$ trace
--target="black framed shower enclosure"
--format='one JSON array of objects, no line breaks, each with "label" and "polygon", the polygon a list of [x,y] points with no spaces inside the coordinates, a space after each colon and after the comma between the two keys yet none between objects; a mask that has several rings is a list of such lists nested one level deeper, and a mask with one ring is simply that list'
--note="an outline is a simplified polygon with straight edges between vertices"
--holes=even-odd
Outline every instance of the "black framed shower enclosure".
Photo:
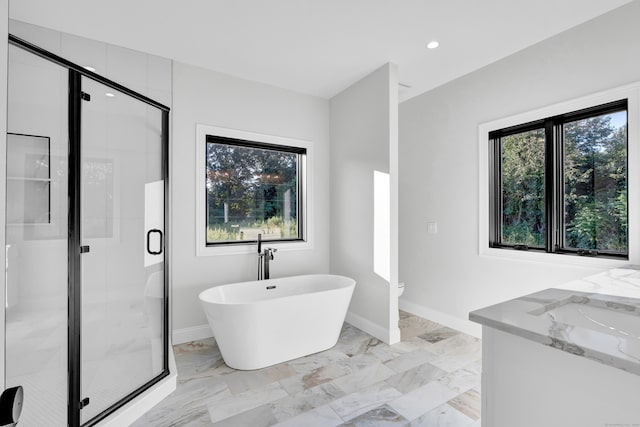
[{"label": "black framed shower enclosure", "polygon": [[[66,239],[67,263],[67,320],[66,424],[74,427],[95,425],[169,375],[168,356],[169,317],[167,248],[168,244],[168,152],[169,108],[141,94],[17,37],[9,35],[9,44],[22,51],[24,75],[55,63],[57,76],[67,73],[67,122],[68,156],[46,166],[53,177],[48,181],[55,201],[52,209],[67,210],[65,219],[54,212],[51,222],[59,218],[65,233],[26,224],[20,231],[10,230],[17,237],[10,242],[20,261],[13,263],[38,269],[39,264],[27,262],[28,251],[42,252],[38,245],[53,247]],[[15,376],[7,366],[7,382],[51,382],[56,375],[42,371],[31,374],[28,368],[13,369]],[[10,308],[17,322],[8,317],[11,333],[20,334],[19,320],[27,319],[32,310],[21,309],[25,299],[19,289],[15,307]],[[26,146],[19,154],[24,158],[26,172],[43,167]],[[27,177],[19,181],[19,194],[30,192],[31,187],[39,185],[40,178]],[[25,272],[12,274],[12,280],[24,289],[31,285]],[[26,406],[34,393],[25,388],[25,410],[37,411],[36,405]],[[25,52],[38,59],[24,57]],[[13,344],[7,341],[7,352]],[[66,196],[63,188],[66,180]]]}]

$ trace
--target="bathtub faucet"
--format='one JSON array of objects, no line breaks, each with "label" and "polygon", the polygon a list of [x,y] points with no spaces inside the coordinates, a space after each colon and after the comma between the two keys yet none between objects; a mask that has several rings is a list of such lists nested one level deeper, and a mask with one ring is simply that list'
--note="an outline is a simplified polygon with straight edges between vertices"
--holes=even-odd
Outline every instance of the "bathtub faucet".
[{"label": "bathtub faucet", "polygon": [[262,252],[262,238],[261,234],[258,234],[257,244],[258,246],[258,280],[263,280],[269,279],[269,262],[274,259],[274,254],[278,250],[275,248],[266,248]]},{"label": "bathtub faucet", "polygon": [[269,265],[270,261],[274,259],[274,255],[273,254],[278,251],[277,250],[276,248],[265,248],[265,249],[262,255],[263,263],[264,278],[265,280],[269,279],[270,274],[269,271]]}]

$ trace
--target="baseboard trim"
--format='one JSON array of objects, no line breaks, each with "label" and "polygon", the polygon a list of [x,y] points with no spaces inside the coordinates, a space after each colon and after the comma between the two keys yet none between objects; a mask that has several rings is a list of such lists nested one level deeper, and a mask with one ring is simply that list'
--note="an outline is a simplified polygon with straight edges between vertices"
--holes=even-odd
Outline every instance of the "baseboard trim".
[{"label": "baseboard trim", "polygon": [[213,334],[208,324],[201,325],[174,330],[172,334],[172,341],[174,345],[203,339],[213,337]]},{"label": "baseboard trim", "polygon": [[392,345],[393,344],[399,343],[401,340],[401,332],[399,327],[397,327],[392,329],[391,328],[389,340],[388,344]]},{"label": "baseboard trim", "polygon": [[398,328],[395,329],[398,331],[390,331],[375,323],[350,311],[346,315],[345,321],[350,324],[375,337],[388,344],[392,344],[400,341],[399,337],[400,333]]},{"label": "baseboard trim", "polygon": [[455,329],[475,337],[481,338],[482,332],[481,325],[435,310],[401,299],[399,301],[399,308],[402,310],[410,313],[441,324],[448,327]]}]

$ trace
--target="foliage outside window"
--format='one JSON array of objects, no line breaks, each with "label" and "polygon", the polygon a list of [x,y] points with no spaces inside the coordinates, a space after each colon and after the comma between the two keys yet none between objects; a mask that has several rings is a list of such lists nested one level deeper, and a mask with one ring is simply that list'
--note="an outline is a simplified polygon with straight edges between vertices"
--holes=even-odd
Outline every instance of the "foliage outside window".
[{"label": "foliage outside window", "polygon": [[544,128],[521,132],[506,136],[501,139],[501,173],[502,215],[501,242],[507,244],[516,244],[539,248],[545,248],[545,219],[544,215],[545,189],[545,178],[544,174],[545,150]]},{"label": "foliage outside window", "polygon": [[628,257],[627,168],[627,100],[617,102],[495,131],[489,133],[491,182],[490,189],[490,246],[493,247],[595,256],[599,255]]},{"label": "foliage outside window", "polygon": [[206,245],[248,242],[256,242],[259,233],[265,241],[281,241],[302,240],[302,199],[301,174],[306,152],[305,148],[282,146],[207,135],[206,142]]}]

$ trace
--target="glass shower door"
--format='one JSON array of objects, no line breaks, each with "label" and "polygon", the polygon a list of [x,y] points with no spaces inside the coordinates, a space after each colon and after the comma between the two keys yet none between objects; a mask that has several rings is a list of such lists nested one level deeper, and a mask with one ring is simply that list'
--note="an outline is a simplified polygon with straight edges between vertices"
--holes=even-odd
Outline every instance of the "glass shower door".
[{"label": "glass shower door", "polygon": [[89,421],[163,373],[164,312],[164,204],[162,111],[123,93],[83,76],[81,83],[83,98],[81,112],[81,290],[81,395],[82,400],[81,423]]},{"label": "glass shower door", "polygon": [[67,426],[67,373],[68,365],[67,352],[68,224],[68,133],[65,125],[67,116],[67,70],[14,46],[9,46],[8,89],[8,114],[6,198],[6,343],[6,387],[21,385],[24,389],[25,399],[20,426]]}]

